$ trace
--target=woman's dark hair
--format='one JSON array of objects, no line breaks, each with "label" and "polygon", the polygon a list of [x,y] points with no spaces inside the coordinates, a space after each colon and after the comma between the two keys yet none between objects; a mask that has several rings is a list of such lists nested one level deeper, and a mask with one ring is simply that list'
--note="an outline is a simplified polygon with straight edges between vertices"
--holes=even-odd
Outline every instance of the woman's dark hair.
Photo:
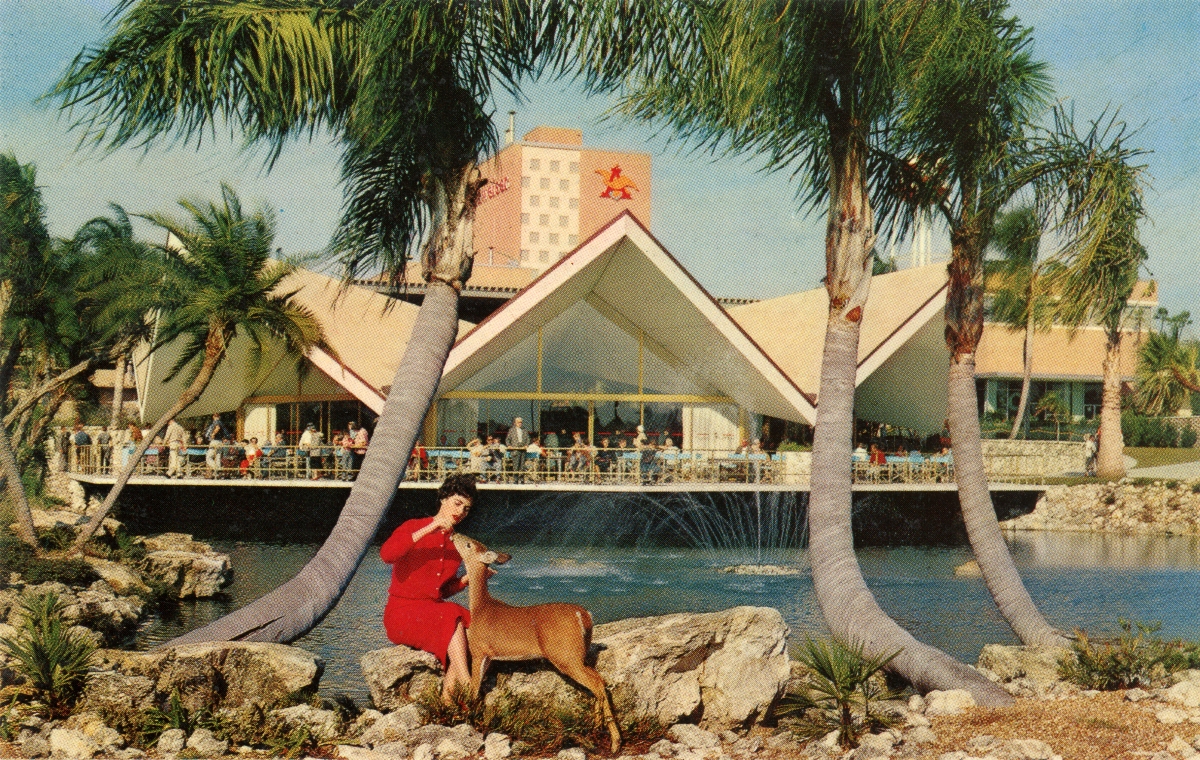
[{"label": "woman's dark hair", "polygon": [[438,489],[437,496],[439,503],[445,499],[457,495],[464,496],[474,502],[477,494],[476,483],[476,475],[468,473],[461,473],[448,476]]}]

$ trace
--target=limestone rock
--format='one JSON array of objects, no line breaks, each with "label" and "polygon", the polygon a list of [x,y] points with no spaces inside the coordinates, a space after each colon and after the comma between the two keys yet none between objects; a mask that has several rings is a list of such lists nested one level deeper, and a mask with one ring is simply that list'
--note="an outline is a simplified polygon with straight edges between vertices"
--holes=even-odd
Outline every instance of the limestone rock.
[{"label": "limestone rock", "polygon": [[340,722],[335,711],[316,708],[307,704],[300,704],[288,708],[271,711],[273,715],[289,728],[306,728],[312,736],[323,742],[330,741],[339,735]]},{"label": "limestone rock", "polygon": [[412,760],[434,760],[434,754],[432,745],[429,743],[424,743],[420,745],[413,751]]},{"label": "limestone rock", "polygon": [[145,583],[140,574],[125,565],[96,557],[85,556],[84,559],[111,588],[116,594],[124,596],[133,594],[146,595],[150,593],[150,588]]},{"label": "limestone rock", "polygon": [[1006,760],[1051,760],[1054,756],[1053,750],[1046,742],[1035,739],[1011,739],[1004,743],[1003,750],[992,753]]},{"label": "limestone rock", "polygon": [[182,729],[172,728],[162,732],[155,746],[160,753],[177,753],[185,747],[187,738],[186,734]]},{"label": "limestone rock", "polygon": [[583,749],[575,747],[561,750],[557,755],[557,760],[586,760],[586,753]]},{"label": "limestone rock", "polygon": [[380,744],[404,740],[413,731],[424,724],[424,712],[415,704],[408,704],[395,711],[381,716],[362,732],[361,741],[365,744],[373,747]]},{"label": "limestone rock", "polygon": [[1190,708],[1200,707],[1200,682],[1187,680],[1178,683],[1166,690],[1163,695],[1164,701]]},{"label": "limestone rock", "polygon": [[961,578],[969,578],[982,577],[982,571],[977,560],[973,559],[954,567],[954,576]]},{"label": "limestone rock", "polygon": [[1182,758],[1189,758],[1194,757],[1200,754],[1191,744],[1176,735],[1167,746],[1167,750]]},{"label": "limestone rock", "polygon": [[188,739],[186,747],[194,750],[203,757],[217,757],[225,754],[229,746],[228,741],[217,737],[213,732],[207,729],[200,728],[195,730]]},{"label": "limestone rock", "polygon": [[177,589],[179,598],[205,598],[215,596],[221,589],[232,581],[232,568],[228,556],[216,553],[206,554],[165,550],[148,552],[142,561],[141,568],[148,576]]},{"label": "limestone rock", "polygon": [[918,726],[909,730],[905,735],[904,743],[916,745],[932,743],[937,741],[937,735],[931,728],[924,726]]},{"label": "limestone rock", "polygon": [[343,758],[343,760],[385,760],[385,756],[381,754],[365,748],[351,745],[343,745],[339,744],[336,748],[338,757]]},{"label": "limestone rock", "polygon": [[1008,682],[1018,678],[1026,678],[1040,685],[1047,685],[1061,680],[1058,663],[1065,657],[1071,657],[1069,649],[1056,647],[1012,646],[990,644],[983,646],[976,667],[993,672],[1003,682]]},{"label": "limestone rock", "polygon": [[77,711],[63,724],[64,728],[76,730],[82,733],[95,744],[98,751],[108,753],[125,746],[124,737],[116,730],[108,726],[100,715],[94,712],[86,711]]},{"label": "limestone rock", "polygon": [[442,683],[442,669],[439,661],[431,654],[401,645],[368,652],[360,658],[360,666],[372,700],[376,707],[383,711],[393,710],[408,703],[419,695],[431,691],[440,692]]},{"label": "limestone rock", "polygon": [[512,755],[511,740],[507,735],[493,732],[488,734],[485,738],[484,745],[484,756],[486,760],[504,760]]},{"label": "limestone rock", "polygon": [[974,698],[967,690],[955,690],[942,691],[934,690],[925,695],[927,706],[925,716],[956,715],[976,705]]},{"label": "limestone rock", "polygon": [[[209,642],[146,652],[102,650],[97,654],[97,670],[115,673],[90,679],[81,698],[88,705],[116,699],[113,691],[125,683],[136,686],[138,695],[143,695],[146,681],[151,684],[152,694],[149,699],[156,706],[165,705],[173,691],[178,690],[185,707],[190,710],[221,707],[232,708],[253,705],[269,709],[292,696],[310,694],[316,691],[324,665],[320,658],[296,647],[258,642]],[[147,680],[123,679],[119,677],[142,677]],[[141,701],[145,697],[139,696],[133,702]]]},{"label": "limestone rock", "polygon": [[859,748],[888,752],[892,749],[897,742],[897,739],[889,730],[879,734],[866,734],[860,739]]},{"label": "limestone rock", "polygon": [[668,736],[674,741],[691,749],[706,749],[720,746],[720,740],[716,735],[693,724],[677,724],[668,729]]},{"label": "limestone rock", "polygon": [[64,728],[56,728],[50,731],[49,741],[51,756],[55,758],[67,758],[71,760],[77,760],[81,758],[90,758],[96,755],[99,749],[95,742],[82,732],[77,730]]},{"label": "limestone rock", "polygon": [[1139,688],[1133,688],[1125,691],[1125,700],[1135,703],[1149,698],[1152,696],[1146,691]]},{"label": "limestone rock", "polygon": [[1155,713],[1157,720],[1165,725],[1177,725],[1186,722],[1189,717],[1188,713],[1178,709],[1172,708],[1167,708],[1158,711]]},{"label": "limestone rock", "polygon": [[40,734],[30,733],[17,741],[24,757],[31,758],[48,757],[51,753],[51,746],[48,740]]}]

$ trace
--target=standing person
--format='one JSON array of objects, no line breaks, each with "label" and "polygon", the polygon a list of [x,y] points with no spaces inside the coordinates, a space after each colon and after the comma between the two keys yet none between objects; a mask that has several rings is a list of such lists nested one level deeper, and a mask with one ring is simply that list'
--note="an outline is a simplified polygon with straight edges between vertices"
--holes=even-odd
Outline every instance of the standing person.
[{"label": "standing person", "polygon": [[449,476],[438,489],[439,509],[433,517],[408,520],[397,528],[380,549],[381,560],[392,566],[391,581],[383,617],[384,626],[390,641],[429,652],[439,659],[445,671],[442,701],[451,704],[456,692],[467,687],[469,680],[468,652],[465,631],[471,622],[468,609],[445,599],[462,591],[468,584],[466,577],[458,577],[461,558],[450,539],[457,525],[468,515],[476,497],[475,478],[467,473]]},{"label": "standing person", "polygon": [[104,474],[108,472],[111,467],[113,438],[109,431],[109,429],[106,425],[98,434],[95,440],[96,445],[99,447],[99,454],[100,474]]},{"label": "standing person", "polygon": [[561,470],[561,459],[558,451],[560,444],[557,434],[552,429],[544,435],[542,444],[545,451],[547,473],[551,472]]},{"label": "standing person", "polygon": [[305,477],[314,480],[318,479],[320,466],[322,435],[315,427],[314,423],[308,423],[299,441],[297,455],[304,458],[306,467]]},{"label": "standing person", "polygon": [[209,444],[214,440],[222,440],[231,434],[229,430],[223,426],[219,413],[214,413],[210,422],[204,430],[204,438]]},{"label": "standing person", "polygon": [[130,422],[127,427],[127,431],[125,443],[122,450],[121,467],[122,471],[126,466],[129,458],[134,452],[143,440],[143,434],[141,428],[134,422]]},{"label": "standing person", "polygon": [[175,419],[171,419],[168,424],[165,435],[165,442],[168,449],[168,466],[166,474],[168,478],[183,478],[182,461],[182,453],[187,444],[187,432]]},{"label": "standing person", "polygon": [[514,477],[516,483],[524,483],[526,451],[531,442],[530,434],[523,428],[523,418],[516,416],[505,440],[505,445],[512,454]]},{"label": "standing person", "polygon": [[1090,477],[1095,477],[1096,473],[1096,468],[1098,448],[1098,437],[1088,434],[1084,436],[1085,452],[1085,474]]},{"label": "standing person", "polygon": [[[366,455],[369,442],[369,437],[368,432],[365,427],[358,427],[354,430],[353,437],[353,465],[356,472],[360,470]],[[355,423],[348,423],[352,425]]]}]

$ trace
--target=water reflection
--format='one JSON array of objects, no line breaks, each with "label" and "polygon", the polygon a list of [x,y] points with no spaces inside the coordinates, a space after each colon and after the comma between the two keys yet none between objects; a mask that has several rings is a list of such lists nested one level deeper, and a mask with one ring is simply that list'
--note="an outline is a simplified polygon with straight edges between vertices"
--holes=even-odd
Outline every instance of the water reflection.
[{"label": "water reflection", "polygon": [[[742,604],[777,607],[795,634],[823,632],[804,550],[776,547],[721,548],[549,546],[492,538],[492,545],[515,556],[490,583],[496,596],[516,605],[561,599],[586,604],[598,621],[682,611],[712,611]],[[1118,618],[1163,622],[1163,635],[1200,638],[1200,558],[1196,538],[1036,533],[1010,538],[1013,555],[1032,595],[1052,624],[1067,630],[1079,627],[1095,632],[1113,632]],[[984,643],[1016,641],[992,603],[981,578],[955,578],[953,568],[971,557],[968,547],[868,547],[859,551],[861,569],[883,608],[918,637],[972,663]],[[328,694],[343,692],[366,702],[357,660],[364,652],[387,645],[380,621],[389,568],[371,551],[338,607],[298,645],[322,655],[327,664],[322,689]],[[261,595],[293,575],[315,551],[318,545],[217,541],[217,548],[230,553],[237,575],[226,599],[183,604],[174,619],[156,622],[145,630],[139,645],[147,647],[202,624]],[[721,566],[758,561],[802,566],[806,571],[798,576],[740,576],[717,572]]]}]

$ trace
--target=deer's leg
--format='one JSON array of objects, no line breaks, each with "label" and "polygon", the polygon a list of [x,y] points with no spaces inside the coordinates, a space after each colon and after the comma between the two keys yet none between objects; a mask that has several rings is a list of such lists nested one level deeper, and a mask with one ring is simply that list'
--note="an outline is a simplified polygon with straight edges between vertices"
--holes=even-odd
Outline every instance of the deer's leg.
[{"label": "deer's leg", "polygon": [[480,656],[478,659],[472,662],[471,689],[471,695],[473,699],[478,697],[481,692],[482,682],[490,665],[491,659],[486,656]]},{"label": "deer's leg", "polygon": [[621,737],[603,677],[596,670],[585,665],[582,658],[568,659],[547,654],[547,658],[560,672],[588,689],[595,697],[598,711],[606,724],[610,735],[612,753],[616,754],[621,745]]}]

